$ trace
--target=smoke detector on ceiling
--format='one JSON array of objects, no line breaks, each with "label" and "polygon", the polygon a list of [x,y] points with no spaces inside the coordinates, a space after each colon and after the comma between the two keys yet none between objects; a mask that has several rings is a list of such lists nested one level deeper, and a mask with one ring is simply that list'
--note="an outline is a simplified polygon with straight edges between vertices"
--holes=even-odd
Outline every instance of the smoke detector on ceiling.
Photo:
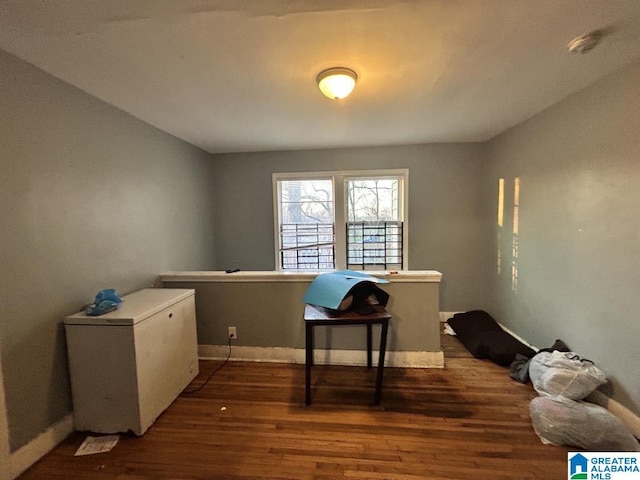
[{"label": "smoke detector on ceiling", "polygon": [[602,36],[602,35],[599,31],[595,31],[590,33],[578,36],[571,40],[568,44],[568,49],[570,53],[584,54],[592,50],[599,42]]}]

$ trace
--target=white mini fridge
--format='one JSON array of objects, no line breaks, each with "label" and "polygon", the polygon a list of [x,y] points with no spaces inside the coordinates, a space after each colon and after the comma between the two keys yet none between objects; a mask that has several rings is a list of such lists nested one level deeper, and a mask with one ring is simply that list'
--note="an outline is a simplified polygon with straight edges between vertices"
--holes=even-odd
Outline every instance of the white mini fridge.
[{"label": "white mini fridge", "polygon": [[165,289],[159,288],[142,290],[123,297],[123,302],[118,310],[96,317],[89,316],[82,312],[66,317],[65,324],[76,430],[103,433],[133,432],[137,435],[142,435],[195,377],[199,371],[198,363],[194,289]]}]

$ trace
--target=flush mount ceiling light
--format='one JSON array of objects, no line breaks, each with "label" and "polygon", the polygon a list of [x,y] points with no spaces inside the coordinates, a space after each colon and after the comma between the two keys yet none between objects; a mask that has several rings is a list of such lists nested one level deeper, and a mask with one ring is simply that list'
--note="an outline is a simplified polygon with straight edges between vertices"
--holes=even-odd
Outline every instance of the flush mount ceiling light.
[{"label": "flush mount ceiling light", "polygon": [[322,71],[317,76],[316,81],[321,92],[327,97],[331,99],[342,99],[349,95],[354,89],[357,78],[357,74],[351,69],[343,67],[334,67]]},{"label": "flush mount ceiling light", "polygon": [[574,53],[580,54],[584,54],[592,50],[599,42],[602,35],[600,31],[595,31],[590,33],[578,36],[571,40],[567,45],[569,52]]}]

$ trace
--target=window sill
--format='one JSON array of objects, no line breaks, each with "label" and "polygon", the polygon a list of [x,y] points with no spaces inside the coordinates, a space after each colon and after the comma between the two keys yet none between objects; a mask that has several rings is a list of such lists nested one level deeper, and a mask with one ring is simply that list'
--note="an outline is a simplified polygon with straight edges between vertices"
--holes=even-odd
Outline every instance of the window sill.
[{"label": "window sill", "polygon": [[[223,282],[228,283],[283,282],[311,282],[319,273],[327,273],[327,271],[240,271],[228,274],[223,271],[176,271],[159,274],[160,282],[199,282],[206,283]],[[392,273],[385,271],[363,271],[367,274],[388,280],[392,283],[440,283],[442,275],[439,271],[432,270],[403,270]]]}]

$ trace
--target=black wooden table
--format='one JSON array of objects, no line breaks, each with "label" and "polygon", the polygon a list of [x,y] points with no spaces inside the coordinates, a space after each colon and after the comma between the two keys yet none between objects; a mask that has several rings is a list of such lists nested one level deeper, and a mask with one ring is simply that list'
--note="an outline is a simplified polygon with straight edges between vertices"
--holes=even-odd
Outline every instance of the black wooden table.
[{"label": "black wooden table", "polygon": [[306,356],[305,365],[306,380],[305,389],[305,405],[311,405],[311,368],[314,363],[314,327],[319,326],[354,325],[365,325],[367,332],[367,367],[372,368],[372,325],[377,324],[381,325],[381,332],[374,400],[374,404],[378,405],[381,400],[382,385],[388,328],[391,315],[380,305],[374,306],[375,312],[366,314],[361,314],[351,311],[338,312],[320,307],[306,304],[304,313],[305,329],[305,352]]}]

